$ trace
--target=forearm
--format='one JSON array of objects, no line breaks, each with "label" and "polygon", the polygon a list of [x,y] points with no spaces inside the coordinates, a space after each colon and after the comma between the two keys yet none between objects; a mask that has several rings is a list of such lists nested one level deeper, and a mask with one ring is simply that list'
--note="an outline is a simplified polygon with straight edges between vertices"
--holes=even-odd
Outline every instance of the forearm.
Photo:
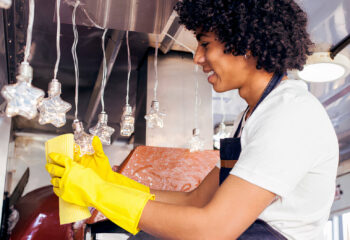
[{"label": "forearm", "polygon": [[229,176],[221,186],[210,201],[203,207],[181,206],[153,201],[148,201],[143,210],[138,224],[139,228],[153,235],[162,239],[179,239],[183,240],[190,239],[222,239],[237,239],[257,218],[261,213],[272,201],[277,196],[273,193],[261,188],[235,176]]},{"label": "forearm", "polygon": [[178,192],[166,191],[152,190],[151,188],[151,193],[155,195],[158,202],[168,203],[186,206],[203,207],[208,204],[214,195],[218,188],[219,184],[219,170],[215,167],[197,188],[190,192]]},{"label": "forearm", "polygon": [[191,192],[182,192],[170,191],[152,190],[151,188],[151,193],[155,195],[157,203],[158,202],[173,204],[184,206],[200,207],[204,207],[210,200],[212,196],[213,195],[205,194],[201,194],[201,192],[196,189]]},{"label": "forearm", "polygon": [[190,239],[214,239],[210,233],[207,232],[211,230],[210,229],[204,208],[200,208],[189,206],[180,206],[172,204],[161,203],[156,201],[149,201],[146,205],[142,213],[139,224],[139,228],[152,235],[161,239],[179,239],[183,240]]},{"label": "forearm", "polygon": [[169,191],[157,190],[151,189],[151,191],[150,192],[155,195],[156,199],[157,202],[161,202],[166,203],[175,204],[184,206],[188,206],[192,205],[191,194],[191,192],[185,192]]}]

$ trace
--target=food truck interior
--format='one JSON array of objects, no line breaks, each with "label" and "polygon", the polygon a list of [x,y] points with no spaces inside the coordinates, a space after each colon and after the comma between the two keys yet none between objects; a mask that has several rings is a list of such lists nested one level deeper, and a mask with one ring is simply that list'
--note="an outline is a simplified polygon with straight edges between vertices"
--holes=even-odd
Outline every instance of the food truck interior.
[{"label": "food truck interior", "polygon": [[[45,142],[55,136],[73,132],[72,127],[75,119],[79,119],[87,131],[98,123],[100,112],[108,113],[108,125],[115,130],[111,137],[111,144],[104,147],[113,169],[134,179],[161,189],[188,191],[197,186],[218,160],[218,139],[230,135],[235,118],[247,106],[236,90],[217,94],[206,80],[207,76],[193,62],[193,54],[197,46],[196,36],[181,25],[173,7],[178,0],[0,0],[0,73],[0,88],[18,82],[19,68],[25,57],[31,11],[31,2],[35,2],[31,43],[29,47],[28,61],[33,70],[32,85],[46,93],[55,74],[57,35],[60,41],[60,60],[56,77],[61,84],[61,98],[72,106],[66,116],[66,123],[59,127],[49,124],[40,124],[39,114],[31,119],[21,116],[8,117],[6,111],[7,101],[0,95],[0,187],[1,239],[156,239],[142,232],[135,236],[130,235],[94,211],[90,219],[66,225],[58,225],[58,202],[50,187],[50,176],[45,170]],[[331,69],[310,73],[316,82],[306,80],[310,92],[316,96],[325,107],[336,131],[339,143],[340,155],[335,199],[325,234],[329,240],[350,239],[350,53],[350,0],[296,0],[308,14],[308,30],[315,45],[315,54],[308,64],[321,63],[331,65]],[[150,128],[144,118],[153,108],[152,102],[157,99],[163,127]],[[121,134],[125,105],[130,105],[135,120],[133,134]],[[200,147],[189,155],[190,142],[200,129]],[[71,56],[75,38],[73,28],[73,12],[78,33],[76,49],[77,60]],[[207,165],[191,167],[186,163],[194,163],[204,155],[210,158]],[[301,77],[299,72],[288,72],[289,77]],[[77,69],[79,73],[77,94],[77,79],[75,75]],[[101,44],[104,39],[105,59]],[[59,21],[60,34],[56,35]],[[179,180],[179,168],[183,177]],[[102,95],[104,108],[100,104]]]}]

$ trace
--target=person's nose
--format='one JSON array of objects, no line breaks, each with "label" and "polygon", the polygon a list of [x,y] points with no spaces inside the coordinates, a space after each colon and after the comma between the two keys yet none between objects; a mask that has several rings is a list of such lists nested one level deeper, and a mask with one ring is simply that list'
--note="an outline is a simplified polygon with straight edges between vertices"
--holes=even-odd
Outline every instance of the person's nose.
[{"label": "person's nose", "polygon": [[194,63],[198,65],[203,65],[205,62],[205,58],[203,48],[204,47],[198,46],[195,53],[194,59]]}]

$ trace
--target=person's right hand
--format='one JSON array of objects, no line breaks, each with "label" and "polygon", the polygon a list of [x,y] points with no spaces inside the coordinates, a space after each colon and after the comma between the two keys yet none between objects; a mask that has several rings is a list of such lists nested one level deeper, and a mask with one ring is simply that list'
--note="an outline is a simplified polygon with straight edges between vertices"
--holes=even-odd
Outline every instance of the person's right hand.
[{"label": "person's right hand", "polygon": [[86,154],[82,156],[80,156],[80,152],[75,152],[74,155],[74,161],[87,168],[89,168],[95,171],[102,179],[107,180],[105,175],[110,175],[112,170],[112,169],[110,165],[108,157],[105,154],[103,150],[102,144],[100,140],[97,136],[94,136],[92,143],[93,149],[94,149],[94,153],[90,155]]}]

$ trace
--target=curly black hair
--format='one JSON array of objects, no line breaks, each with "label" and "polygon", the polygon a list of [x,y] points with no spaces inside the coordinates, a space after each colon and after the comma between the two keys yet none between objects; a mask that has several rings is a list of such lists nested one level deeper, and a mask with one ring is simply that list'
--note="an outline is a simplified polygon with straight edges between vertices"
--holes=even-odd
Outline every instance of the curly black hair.
[{"label": "curly black hair", "polygon": [[313,45],[306,30],[307,20],[307,14],[292,0],[184,0],[175,4],[175,9],[179,15],[180,19],[180,23],[185,25],[188,30],[196,30],[200,29],[201,32],[214,32],[219,40],[225,44],[225,53],[231,53],[236,56],[246,54],[249,50],[252,56],[256,57],[257,61],[256,69],[264,69],[268,72],[273,73],[284,73],[288,70],[297,69],[302,70],[308,55],[312,54],[311,49]]}]

